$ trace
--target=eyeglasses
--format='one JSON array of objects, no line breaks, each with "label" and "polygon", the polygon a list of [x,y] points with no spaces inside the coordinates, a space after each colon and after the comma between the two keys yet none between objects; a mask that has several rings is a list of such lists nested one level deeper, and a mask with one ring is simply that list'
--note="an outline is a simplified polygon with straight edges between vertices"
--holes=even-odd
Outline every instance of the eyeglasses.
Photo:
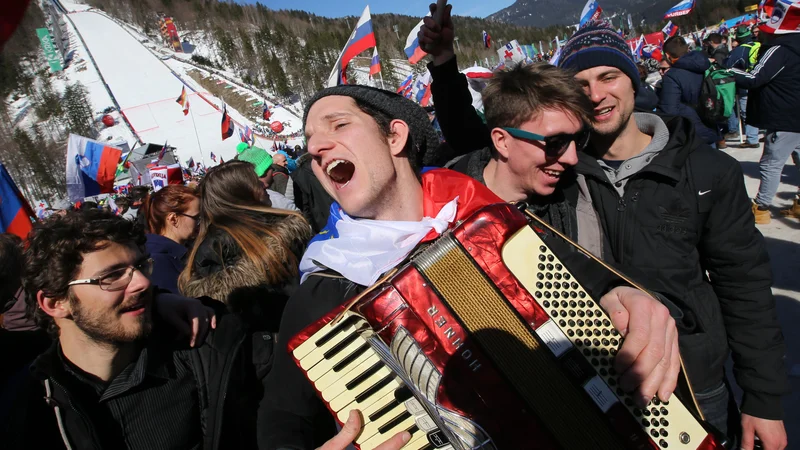
[{"label": "eyeglasses", "polygon": [[117,291],[125,289],[129,284],[132,279],[134,271],[139,271],[144,275],[148,277],[152,274],[154,261],[151,257],[135,265],[122,268],[112,271],[98,278],[84,279],[75,280],[68,283],[68,286],[81,285],[98,285],[102,290],[109,291]]},{"label": "eyeglasses", "polygon": [[184,216],[189,218],[197,222],[200,220],[200,214],[194,215],[190,215],[182,213],[175,213],[179,216]]},{"label": "eyeglasses", "polygon": [[659,72],[664,72],[668,70],[670,68],[668,67],[659,67]]},{"label": "eyeglasses", "polygon": [[544,150],[547,158],[554,159],[561,157],[567,150],[572,142],[575,142],[577,152],[585,149],[588,144],[590,136],[590,129],[584,128],[579,132],[572,134],[558,134],[550,136],[544,136],[516,128],[508,127],[501,128],[506,131],[513,137],[525,140],[544,142]]}]

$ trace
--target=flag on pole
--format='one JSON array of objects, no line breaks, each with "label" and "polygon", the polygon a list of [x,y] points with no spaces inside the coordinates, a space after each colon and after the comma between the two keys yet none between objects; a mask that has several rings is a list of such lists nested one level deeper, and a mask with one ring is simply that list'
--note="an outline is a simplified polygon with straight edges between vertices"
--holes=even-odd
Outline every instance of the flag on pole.
[{"label": "flag on pole", "polygon": [[431,97],[430,86],[432,80],[430,72],[426,71],[426,73],[418,77],[416,82],[417,86],[417,91],[415,99],[418,104],[423,107],[428,106]]},{"label": "flag on pole", "polygon": [[267,104],[264,104],[264,108],[262,114],[263,119],[265,120],[269,120],[271,116],[271,113]]},{"label": "flag on pole", "polygon": [[228,138],[232,136],[234,132],[234,125],[230,117],[227,112],[226,104],[223,104],[222,118],[221,125],[221,136],[223,141]]},{"label": "flag on pole", "polygon": [[254,145],[255,141],[255,135],[252,129],[251,130],[248,124],[245,129],[244,136],[246,140],[244,142],[248,142],[250,146]]},{"label": "flag on pole", "polygon": [[400,94],[404,91],[411,85],[413,78],[413,74],[410,74],[397,89],[397,93]]},{"label": "flag on pole", "polygon": [[561,54],[562,47],[559,46],[555,51],[552,57],[550,58],[549,63],[551,65],[558,66],[559,61]]},{"label": "flag on pole", "polygon": [[122,155],[122,150],[75,134],[70,134],[68,144],[66,159],[66,175],[67,193],[69,200],[74,202],[82,200],[86,197],[97,195],[103,193],[113,193],[113,188],[117,165]]},{"label": "flag on pole", "polygon": [[8,233],[16,235],[24,240],[33,228],[32,223],[36,216],[28,203],[22,195],[17,186],[1,162],[0,162],[0,233]]},{"label": "flag on pole", "polygon": [[210,154],[210,158],[213,162],[217,162],[216,157],[216,156],[212,151]]},{"label": "flag on pole", "polygon": [[645,35],[641,34],[639,39],[633,52],[634,56],[639,60],[642,56],[642,52],[644,45],[644,36]]},{"label": "flag on pole", "polygon": [[369,48],[376,47],[376,42],[375,35],[373,31],[371,20],[369,6],[366,6],[361,16],[337,60],[329,76],[326,87],[331,87],[344,84],[347,84],[346,73],[346,69],[350,61],[356,56]]},{"label": "flag on pole", "polygon": [[190,159],[187,163],[187,167],[194,169],[195,167],[195,163],[192,156]]},{"label": "flag on pole", "polygon": [[371,59],[369,75],[371,77],[377,74],[381,71],[380,59],[377,51],[377,47],[375,47],[373,53],[372,59]]},{"label": "flag on pole", "polygon": [[686,15],[692,12],[695,6],[695,0],[681,0],[680,2],[668,10],[664,15],[664,19],[669,19]]},{"label": "flag on pole", "polygon": [[182,107],[184,115],[188,115],[189,109],[189,103],[185,88],[183,85],[182,90],[180,96],[177,98],[176,102]]},{"label": "flag on pole", "polygon": [[587,24],[592,21],[598,19],[602,13],[602,9],[599,5],[598,0],[588,0],[584,7],[582,11],[580,20],[579,24],[579,28],[583,28]]},{"label": "flag on pole", "polygon": [[[424,18],[414,27],[413,27],[406,40],[405,48],[404,50],[410,64],[417,64],[427,53],[420,47],[418,39],[418,33],[424,23]],[[430,12],[426,16],[430,16]]]},{"label": "flag on pole", "polygon": [[491,46],[491,36],[484,30],[483,29],[482,38],[483,44],[485,48],[490,48]]},{"label": "flag on pole", "polygon": [[673,24],[671,20],[670,20],[665,26],[662,30],[662,32],[666,34],[669,38],[677,34],[678,29],[677,25]]}]

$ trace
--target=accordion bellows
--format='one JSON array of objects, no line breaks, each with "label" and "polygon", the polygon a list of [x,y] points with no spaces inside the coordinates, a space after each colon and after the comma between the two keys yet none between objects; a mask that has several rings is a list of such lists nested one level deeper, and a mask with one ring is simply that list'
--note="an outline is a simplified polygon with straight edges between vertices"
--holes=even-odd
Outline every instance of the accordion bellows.
[{"label": "accordion bellows", "polygon": [[631,397],[616,385],[619,375],[613,370],[613,360],[622,341],[605,313],[513,205],[499,204],[485,207],[412,258],[396,274],[346,309],[343,305],[290,340],[288,349],[339,423],[345,422],[351,409],[360,409],[366,425],[355,442],[361,450],[371,450],[398,432],[408,430],[413,436],[404,449],[509,449],[709,449],[724,448],[674,395],[667,403],[655,399],[645,408],[636,408]]}]

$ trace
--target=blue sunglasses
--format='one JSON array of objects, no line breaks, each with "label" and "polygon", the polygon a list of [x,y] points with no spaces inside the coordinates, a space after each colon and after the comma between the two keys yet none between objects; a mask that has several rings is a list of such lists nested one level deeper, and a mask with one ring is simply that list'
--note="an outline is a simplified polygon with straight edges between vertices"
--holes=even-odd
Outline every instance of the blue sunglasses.
[{"label": "blue sunglasses", "polygon": [[553,159],[558,158],[564,154],[569,147],[570,143],[575,142],[577,151],[581,151],[585,149],[589,142],[590,134],[589,128],[584,128],[578,132],[573,134],[558,134],[550,136],[545,136],[526,131],[521,129],[509,127],[501,127],[512,136],[519,139],[543,142],[546,157]]}]

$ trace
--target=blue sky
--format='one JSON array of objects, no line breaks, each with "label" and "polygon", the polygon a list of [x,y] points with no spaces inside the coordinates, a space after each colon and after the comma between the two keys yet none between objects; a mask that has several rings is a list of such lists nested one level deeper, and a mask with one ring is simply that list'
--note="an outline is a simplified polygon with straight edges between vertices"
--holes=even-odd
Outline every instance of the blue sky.
[{"label": "blue sky", "polygon": [[[359,16],[368,3],[372,13],[394,13],[415,16],[422,16],[428,12],[428,6],[433,0],[373,0],[369,1],[363,0],[260,0],[259,2],[272,9],[291,9],[304,10],[319,15],[328,17]],[[503,8],[512,4],[514,0],[487,1],[482,0],[450,0],[449,3],[453,4],[453,13],[457,15],[484,17]],[[256,3],[256,0],[237,0],[243,3]]]}]

